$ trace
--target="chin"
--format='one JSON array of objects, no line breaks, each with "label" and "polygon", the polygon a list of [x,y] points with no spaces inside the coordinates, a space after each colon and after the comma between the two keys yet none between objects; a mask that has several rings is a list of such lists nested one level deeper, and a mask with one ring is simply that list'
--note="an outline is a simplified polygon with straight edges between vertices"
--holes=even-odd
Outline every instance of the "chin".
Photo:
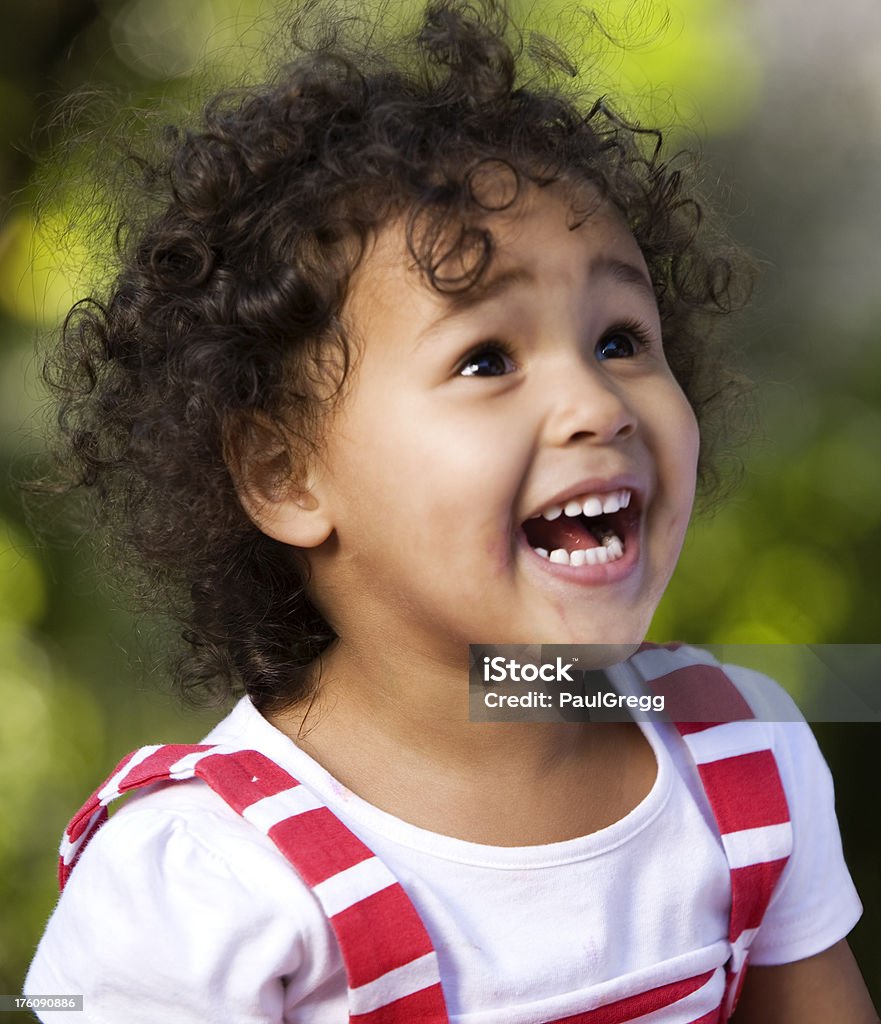
[{"label": "chin", "polygon": [[633,655],[641,645],[641,641],[626,643],[596,643],[592,642],[553,644],[556,653],[565,660],[578,658],[578,668],[588,670],[600,670],[624,661]]}]

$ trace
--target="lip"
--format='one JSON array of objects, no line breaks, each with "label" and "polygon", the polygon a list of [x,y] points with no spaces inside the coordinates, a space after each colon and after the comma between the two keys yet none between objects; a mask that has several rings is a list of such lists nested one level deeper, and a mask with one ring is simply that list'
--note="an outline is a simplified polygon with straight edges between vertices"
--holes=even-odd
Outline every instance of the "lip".
[{"label": "lip", "polygon": [[528,564],[557,580],[583,586],[600,586],[618,582],[625,579],[633,573],[639,563],[640,551],[640,531],[638,527],[630,531],[625,541],[625,550],[623,556],[615,561],[603,564],[575,566],[558,564],[538,554],[528,541],[522,525],[517,531],[515,537],[518,548],[522,550]]},{"label": "lip", "polygon": [[[645,512],[646,486],[635,474],[627,473],[608,477],[596,476],[582,479],[546,500],[539,508],[544,509],[551,505],[565,505],[567,501],[585,494],[601,494],[627,489],[632,495],[627,517],[631,525],[623,538],[625,547],[623,556],[615,561],[596,565],[587,564],[580,566],[561,565],[539,555],[529,543],[522,522],[515,532],[516,545],[522,549],[527,564],[535,567],[544,574],[560,582],[589,587],[607,585],[624,580],[634,572],[640,561],[640,542]],[[533,515],[540,514],[538,509]]]},{"label": "lip", "polygon": [[627,489],[632,493],[632,504],[637,508],[642,509],[644,489],[637,477],[632,474],[622,474],[611,477],[595,477],[587,478],[544,500],[541,505],[527,515],[523,521],[540,515],[542,510],[554,505],[564,506],[571,499],[588,494],[603,494]]}]

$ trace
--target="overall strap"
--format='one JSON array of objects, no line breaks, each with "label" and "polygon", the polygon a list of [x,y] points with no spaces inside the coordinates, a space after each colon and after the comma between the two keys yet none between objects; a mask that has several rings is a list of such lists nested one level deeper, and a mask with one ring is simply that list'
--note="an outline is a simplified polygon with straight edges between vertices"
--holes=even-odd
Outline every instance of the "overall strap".
[{"label": "overall strap", "polygon": [[792,849],[792,830],[787,800],[766,727],[757,719],[738,689],[708,652],[680,645],[658,646],[645,644],[630,661],[651,693],[665,695],[665,714],[672,719],[696,765],[701,782],[718,827],[731,878],[731,904],[729,924],[730,959],[726,966],[727,984],[721,1020],[727,1020],[733,1012],[744,981],[750,945],[760,925]]},{"label": "overall strap", "polygon": [[239,814],[269,837],[317,897],[338,940],[347,973],[350,1024],[449,1024],[438,972],[437,957],[425,927],[404,890],[386,866],[320,800],[273,761],[256,751],[206,745],[145,746],[124,758],[106,784],[99,788],[71,821],[62,840],[59,878],[62,889],[91,835],[108,819],[107,805],[123,793],[158,782],[201,778]]}]

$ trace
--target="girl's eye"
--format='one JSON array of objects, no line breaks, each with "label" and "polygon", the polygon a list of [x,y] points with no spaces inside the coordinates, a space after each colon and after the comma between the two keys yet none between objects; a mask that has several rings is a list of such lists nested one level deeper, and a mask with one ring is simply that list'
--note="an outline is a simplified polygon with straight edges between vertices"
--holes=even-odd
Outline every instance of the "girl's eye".
[{"label": "girl's eye", "polygon": [[625,358],[632,358],[649,346],[650,340],[642,329],[634,325],[623,328],[617,328],[605,335],[597,344],[595,349],[597,357],[601,360]]},{"label": "girl's eye", "polygon": [[516,366],[511,356],[504,346],[497,344],[485,346],[468,355],[461,364],[458,372],[460,376],[492,377],[505,375],[514,371]]}]

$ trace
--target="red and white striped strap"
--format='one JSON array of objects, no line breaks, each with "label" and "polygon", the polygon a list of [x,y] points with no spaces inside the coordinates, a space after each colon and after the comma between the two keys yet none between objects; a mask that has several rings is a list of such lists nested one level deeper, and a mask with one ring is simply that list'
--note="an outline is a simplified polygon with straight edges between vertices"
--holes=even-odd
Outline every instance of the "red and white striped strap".
[{"label": "red and white striped strap", "polygon": [[389,870],[314,794],[267,757],[255,751],[200,745],[147,746],[124,758],[106,784],[97,790],[68,826],[62,841],[59,877],[62,888],[91,835],[107,818],[107,805],[122,793],[157,782],[201,778],[236,811],[271,839],[319,900],[339,943],[347,975],[351,1024],[449,1024],[439,976],[437,957],[426,929],[407,895]]},{"label": "red and white striped strap", "polygon": [[712,656],[702,651],[677,645],[662,647],[644,645],[630,661],[651,693],[664,694],[666,714],[673,720],[698,769],[699,776],[717,824],[731,875],[731,906],[729,924],[730,958],[726,967],[728,977],[722,1021],[733,1013],[744,981],[750,945],[760,925],[792,849],[792,830],[788,805],[774,754],[768,746],[768,732],[756,719],[747,702]]}]

